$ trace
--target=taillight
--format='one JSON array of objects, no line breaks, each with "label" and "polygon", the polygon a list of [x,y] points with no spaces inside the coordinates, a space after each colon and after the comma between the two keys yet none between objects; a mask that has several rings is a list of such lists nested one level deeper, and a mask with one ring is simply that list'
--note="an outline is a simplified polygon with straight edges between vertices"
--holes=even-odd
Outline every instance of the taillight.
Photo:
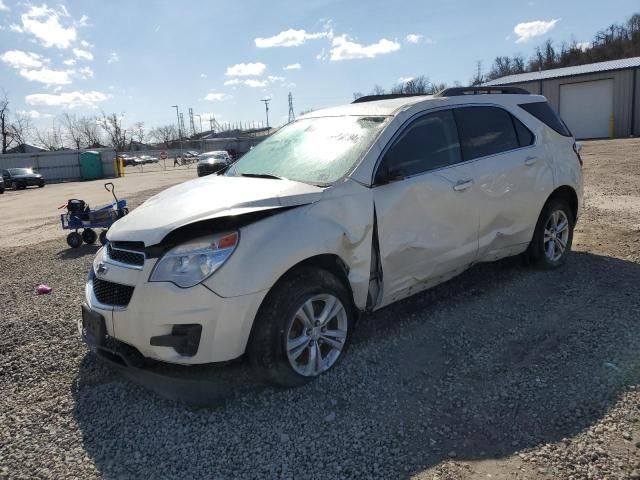
[{"label": "taillight", "polygon": [[575,141],[573,144],[573,150],[577,157],[579,161],[581,167],[583,166],[583,162],[579,153],[581,149],[577,143]]}]

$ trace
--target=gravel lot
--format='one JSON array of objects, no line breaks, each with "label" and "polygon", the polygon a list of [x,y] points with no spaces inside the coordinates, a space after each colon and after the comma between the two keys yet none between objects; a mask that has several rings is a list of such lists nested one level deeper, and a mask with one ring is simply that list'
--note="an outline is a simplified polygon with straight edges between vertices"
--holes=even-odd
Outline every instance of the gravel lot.
[{"label": "gravel lot", "polygon": [[[78,341],[75,324],[82,298],[84,278],[96,248],[67,251],[63,238],[43,239],[29,246],[0,246],[0,478],[310,478],[377,478],[460,479],[483,478],[555,479],[640,479],[640,140],[585,142],[586,203],[574,240],[575,251],[564,268],[550,273],[525,269],[516,258],[478,266],[452,281],[376,313],[361,324],[351,349],[338,369],[306,387],[288,391],[261,387],[252,380],[229,382],[229,372],[243,373],[247,367],[241,362],[223,369],[193,369],[191,373],[228,392],[226,405],[195,409],[164,399],[105,367]],[[51,296],[35,296],[34,289],[41,281],[54,287]],[[150,195],[149,191],[130,198],[134,204]]]}]

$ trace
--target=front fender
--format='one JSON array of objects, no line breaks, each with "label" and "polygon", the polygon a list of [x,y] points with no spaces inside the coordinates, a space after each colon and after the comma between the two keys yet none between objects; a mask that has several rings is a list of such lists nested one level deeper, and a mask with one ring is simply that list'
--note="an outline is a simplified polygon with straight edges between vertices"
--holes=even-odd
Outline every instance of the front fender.
[{"label": "front fender", "polygon": [[356,307],[365,309],[369,283],[371,259],[373,220],[373,202],[371,190],[350,180],[326,191],[322,199],[316,203],[295,208],[261,220],[240,229],[240,242],[237,249],[224,266],[205,282],[206,286],[222,297],[232,297],[253,293],[271,288],[286,272],[299,263],[312,257],[326,254],[337,255],[348,268],[348,276]]}]

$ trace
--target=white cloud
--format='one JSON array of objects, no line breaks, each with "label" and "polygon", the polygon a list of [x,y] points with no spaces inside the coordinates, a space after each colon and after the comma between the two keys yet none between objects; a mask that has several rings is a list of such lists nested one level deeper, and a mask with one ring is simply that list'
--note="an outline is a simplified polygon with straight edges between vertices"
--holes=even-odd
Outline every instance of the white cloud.
[{"label": "white cloud", "polygon": [[79,21],[78,20],[78,25],[82,27],[85,27],[89,25],[88,23],[88,19],[89,19],[87,15],[82,15]]},{"label": "white cloud", "polygon": [[73,48],[73,52],[75,56],[79,59],[90,61],[92,61],[94,57],[92,53],[86,50],[81,49],[77,48]]},{"label": "white cloud", "polygon": [[391,53],[400,49],[400,43],[383,38],[375,43],[368,45],[363,45],[348,39],[347,35],[342,35],[332,39],[332,47],[330,51],[330,60],[334,61],[367,58],[373,58],[379,55]]},{"label": "white cloud", "polygon": [[64,60],[63,63],[64,64],[68,66],[72,66],[75,65],[76,61],[75,59],[71,58],[70,59]]},{"label": "white cloud", "polygon": [[419,43],[424,36],[420,34],[408,34],[405,38],[406,42],[413,44],[415,44]]},{"label": "white cloud", "polygon": [[210,101],[220,101],[224,100],[228,98],[226,94],[217,92],[209,92],[204,98],[205,100]]},{"label": "white cloud", "polygon": [[284,82],[286,77],[269,75],[268,77],[267,77],[270,82]]},{"label": "white cloud", "polygon": [[28,117],[32,119],[37,119],[50,118],[54,116],[52,114],[44,113],[35,110],[31,110],[27,111],[23,110],[21,111],[17,111],[18,114]]},{"label": "white cloud", "polygon": [[83,39],[80,43],[83,47],[88,48],[92,48],[95,46],[84,40]]},{"label": "white cloud", "polygon": [[224,84],[225,86],[236,85],[243,83],[242,80],[235,78],[234,79],[230,79],[225,81]]},{"label": "white cloud", "polygon": [[559,19],[553,19],[548,21],[538,20],[529,22],[519,23],[514,27],[513,31],[518,37],[515,43],[523,43],[533,38],[541,36],[547,33],[554,28]]},{"label": "white cloud", "polygon": [[20,51],[21,50],[9,50],[0,56],[0,60],[10,66],[16,68],[38,68],[42,66],[44,61],[42,57],[36,53]]},{"label": "white cloud", "polygon": [[274,36],[266,38],[255,38],[255,45],[259,48],[286,47],[294,47],[302,45],[308,40],[323,38],[332,36],[331,32],[308,33],[303,29],[298,30],[290,29],[289,30],[283,31]]},{"label": "white cloud", "polygon": [[94,74],[93,70],[89,67],[88,66],[82,68],[77,71],[78,77],[79,75],[81,79],[84,79],[93,78]]},{"label": "white cloud", "polygon": [[590,42],[580,42],[576,44],[576,46],[577,48],[583,51],[583,52],[592,47],[592,43]]},{"label": "white cloud", "polygon": [[119,55],[115,52],[111,52],[108,57],[107,62],[109,64],[119,62]]},{"label": "white cloud", "polygon": [[66,27],[61,23],[61,19],[68,18],[69,16],[68,12],[62,7],[58,10],[51,8],[44,4],[40,6],[31,6],[27,12],[21,15],[22,25],[22,30],[33,35],[46,47],[50,47],[54,46],[63,49],[70,47],[77,37],[77,32],[73,25]]},{"label": "white cloud", "polygon": [[46,85],[67,85],[72,82],[71,77],[73,70],[52,70],[46,67],[38,69],[20,69],[19,72],[20,76],[21,76],[29,81],[33,81],[45,84]]},{"label": "white cloud", "polygon": [[207,78],[208,76],[207,74],[203,73],[201,73],[200,76],[202,78]]},{"label": "white cloud", "polygon": [[52,94],[33,94],[25,96],[25,100],[27,104],[36,106],[40,105],[45,106],[56,106],[69,108],[82,107],[96,107],[97,103],[102,102],[108,99],[108,95],[98,91],[90,91],[86,92],[80,91],[74,91],[72,92],[65,92],[58,95]]},{"label": "white cloud", "polygon": [[236,64],[227,68],[225,75],[228,76],[259,76],[263,74],[266,68],[266,64],[259,62],[255,63],[244,63]]},{"label": "white cloud", "polygon": [[3,0],[0,0],[0,11],[8,11],[9,9],[3,2]]},{"label": "white cloud", "polygon": [[244,81],[244,84],[252,88],[263,88],[267,86],[269,83],[265,80],[263,80],[249,79]]},{"label": "white cloud", "polygon": [[405,84],[415,79],[413,78],[415,77],[400,77],[398,80],[399,83],[404,84]]},{"label": "white cloud", "polygon": [[290,64],[283,67],[283,70],[298,70],[302,68],[300,63],[296,63],[294,64]]},{"label": "white cloud", "polygon": [[13,32],[19,33],[23,33],[23,31],[21,27],[19,25],[15,24],[11,24],[9,27],[9,30]]}]

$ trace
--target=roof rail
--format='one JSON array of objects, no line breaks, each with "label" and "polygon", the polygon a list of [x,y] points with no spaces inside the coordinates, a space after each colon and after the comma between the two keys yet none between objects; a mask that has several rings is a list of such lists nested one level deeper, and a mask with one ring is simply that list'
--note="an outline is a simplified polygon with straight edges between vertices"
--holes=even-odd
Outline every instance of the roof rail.
[{"label": "roof rail", "polygon": [[400,98],[406,97],[423,96],[427,94],[421,94],[417,93],[415,94],[391,94],[369,95],[363,96],[356,99],[352,102],[352,104],[369,102],[373,101]]},{"label": "roof rail", "polygon": [[435,94],[434,97],[446,97],[481,94],[519,94],[528,95],[531,93],[524,89],[518,87],[500,86],[479,86],[477,87],[457,87],[447,88]]}]

